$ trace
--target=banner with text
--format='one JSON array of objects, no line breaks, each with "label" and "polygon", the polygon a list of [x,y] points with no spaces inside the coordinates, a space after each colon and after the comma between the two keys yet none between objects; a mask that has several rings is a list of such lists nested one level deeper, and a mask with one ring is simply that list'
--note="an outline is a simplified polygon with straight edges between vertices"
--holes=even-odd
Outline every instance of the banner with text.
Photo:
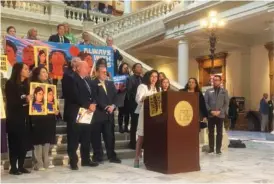
[{"label": "banner with text", "polygon": [[89,64],[90,70],[99,58],[106,58],[108,71],[114,77],[114,67],[113,62],[114,58],[113,54],[113,50],[111,47],[103,46],[80,45],[76,45],[65,43],[46,42],[38,40],[33,40],[23,39],[15,37],[10,36],[6,36],[6,53],[8,61],[10,66],[12,66],[17,62],[23,62],[31,67],[34,66],[44,65],[48,68],[52,78],[57,79],[61,79],[63,75],[63,71],[73,57],[80,56]]}]

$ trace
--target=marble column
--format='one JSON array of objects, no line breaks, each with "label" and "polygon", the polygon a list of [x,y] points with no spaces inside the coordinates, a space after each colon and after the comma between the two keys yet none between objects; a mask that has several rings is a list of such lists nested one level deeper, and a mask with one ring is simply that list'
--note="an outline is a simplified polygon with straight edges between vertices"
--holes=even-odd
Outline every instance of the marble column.
[{"label": "marble column", "polygon": [[247,49],[242,50],[241,55],[241,63],[242,67],[240,68],[244,69],[242,71],[242,82],[241,80],[242,87],[243,97],[245,97],[245,109],[248,110],[250,109],[251,100],[250,97],[251,84],[250,77],[251,76],[250,69],[251,53],[250,48],[245,48]]},{"label": "marble column", "polygon": [[189,75],[188,73],[189,71],[189,49],[188,42],[185,37],[184,39],[180,40],[178,44],[178,81],[180,85],[185,86],[186,82],[187,83]]},{"label": "marble column", "polygon": [[128,14],[131,13],[131,0],[125,0],[124,3],[124,14]]}]

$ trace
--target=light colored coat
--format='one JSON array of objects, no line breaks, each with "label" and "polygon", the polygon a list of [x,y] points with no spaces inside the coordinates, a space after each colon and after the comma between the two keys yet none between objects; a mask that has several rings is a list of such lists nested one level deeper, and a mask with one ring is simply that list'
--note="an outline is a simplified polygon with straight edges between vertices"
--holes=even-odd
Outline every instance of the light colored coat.
[{"label": "light colored coat", "polygon": [[214,88],[209,88],[205,93],[205,100],[207,109],[209,112],[209,117],[213,117],[210,111],[221,111],[219,116],[217,117],[221,118],[225,118],[226,113],[228,108],[229,102],[228,93],[226,89],[220,88],[219,94],[217,96],[214,90]]}]

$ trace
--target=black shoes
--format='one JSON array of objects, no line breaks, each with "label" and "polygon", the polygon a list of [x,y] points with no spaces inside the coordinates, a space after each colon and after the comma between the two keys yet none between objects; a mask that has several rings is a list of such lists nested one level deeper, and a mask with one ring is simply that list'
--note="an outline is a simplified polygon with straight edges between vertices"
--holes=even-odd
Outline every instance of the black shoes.
[{"label": "black shoes", "polygon": [[32,173],[28,170],[24,168],[20,168],[17,170],[21,173],[25,174],[29,174]]},{"label": "black shoes", "polygon": [[121,163],[121,160],[118,158],[117,157],[109,159],[109,162],[112,163],[117,163],[117,164]]},{"label": "black shoes", "polygon": [[72,165],[70,166],[71,170],[79,170],[78,166],[76,165]]},{"label": "black shoes", "polygon": [[99,165],[97,162],[89,161],[91,162],[85,163],[80,164],[84,167],[95,167]]},{"label": "black shoes", "polygon": [[127,127],[126,129],[125,127],[124,132],[129,133],[129,129]]},{"label": "black shoes", "polygon": [[217,156],[218,155],[221,155],[223,153],[220,151],[216,151]]},{"label": "black shoes", "polygon": [[119,131],[120,133],[124,133],[124,129],[121,127],[119,127]]},{"label": "black shoes", "polygon": [[20,170],[17,169],[11,169],[9,172],[9,174],[14,175],[21,175],[22,173],[18,171]]},{"label": "black shoes", "polygon": [[210,150],[209,149],[208,154],[214,153],[214,150]]}]

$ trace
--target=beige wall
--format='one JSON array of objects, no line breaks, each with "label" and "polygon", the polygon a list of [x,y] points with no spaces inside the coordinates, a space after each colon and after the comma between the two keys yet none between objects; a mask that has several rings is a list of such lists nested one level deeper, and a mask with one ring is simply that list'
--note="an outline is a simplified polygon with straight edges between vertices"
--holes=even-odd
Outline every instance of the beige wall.
[{"label": "beige wall", "polygon": [[264,93],[269,93],[270,89],[269,82],[270,84],[269,73],[269,66],[268,53],[266,49],[265,49],[263,45],[258,45],[260,46],[255,46],[251,48],[251,60],[250,64],[251,76],[251,91],[250,89],[251,95],[251,108],[254,109],[258,109],[259,107],[259,102],[262,97],[263,92]]},{"label": "beige wall", "polygon": [[160,1],[136,1],[132,0],[131,3],[132,12],[135,12],[150,5],[154,4]]}]

